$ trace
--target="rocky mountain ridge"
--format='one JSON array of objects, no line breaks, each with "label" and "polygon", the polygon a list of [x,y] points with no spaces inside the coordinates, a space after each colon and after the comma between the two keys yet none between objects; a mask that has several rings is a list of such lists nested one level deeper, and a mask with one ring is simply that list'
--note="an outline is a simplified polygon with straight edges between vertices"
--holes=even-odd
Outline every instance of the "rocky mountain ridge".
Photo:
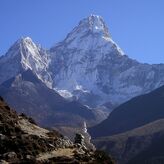
[{"label": "rocky mountain ridge", "polygon": [[76,101],[70,101],[65,99],[61,96],[54,90],[49,88],[29,69],[23,72],[12,78],[6,81],[0,85],[0,93],[6,100],[10,105],[12,107],[16,109],[18,113],[24,113],[31,117],[35,119],[38,124],[46,127],[65,126],[80,127],[85,120],[89,126],[94,125],[104,119],[104,117],[101,118],[101,112],[92,109],[87,107]]},{"label": "rocky mountain ridge", "polygon": [[[49,87],[51,87],[51,77],[49,73],[48,72],[48,68],[49,62],[48,55],[45,50],[38,46],[33,42],[31,38],[27,37],[26,38],[22,38],[16,41],[11,47],[5,55],[0,58],[0,74],[1,78],[0,79],[0,83],[2,83],[7,80],[15,76],[20,73],[29,69],[33,71],[37,76],[40,79]],[[8,65],[7,67],[5,66]]]},{"label": "rocky mountain ridge", "polygon": [[[68,34],[64,40],[58,43],[49,50],[46,50],[34,44],[29,37],[21,39],[14,44],[4,56],[0,58],[0,84],[19,73],[30,68],[49,88],[55,89],[60,94],[65,97],[79,100],[82,103],[91,107],[98,107],[108,102],[114,105],[118,105],[134,97],[151,91],[159,87],[164,84],[164,64],[146,64],[140,63],[128,57],[113,40],[107,26],[102,17],[96,15],[92,15],[82,20],[69,34]],[[8,64],[8,67],[4,66]]]}]

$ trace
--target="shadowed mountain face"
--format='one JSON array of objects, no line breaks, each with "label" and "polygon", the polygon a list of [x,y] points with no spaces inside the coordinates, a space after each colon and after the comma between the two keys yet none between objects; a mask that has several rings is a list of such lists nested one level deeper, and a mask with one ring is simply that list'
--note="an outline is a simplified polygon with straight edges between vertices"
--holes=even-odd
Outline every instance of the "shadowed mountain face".
[{"label": "shadowed mountain face", "polygon": [[157,164],[162,163],[160,164],[164,163],[164,152],[163,154],[164,150],[164,131],[159,133],[153,138],[151,145],[146,149],[138,154],[127,163],[130,164],[135,164],[142,163],[144,161],[146,163],[150,163]]},{"label": "shadowed mountain face", "polygon": [[151,163],[156,164],[163,163],[164,161],[164,142],[163,144],[164,138],[164,119],[162,119],[150,123],[140,127],[126,132],[111,136],[107,137],[102,137],[98,138],[93,141],[97,148],[100,149],[104,150],[112,155],[117,160],[119,164],[140,164],[140,163],[144,164],[148,163],[149,164]]},{"label": "shadowed mountain face", "polygon": [[44,83],[40,80],[29,70],[28,70],[5,82],[0,86],[0,91],[1,95],[5,98],[10,105],[16,109],[20,113],[25,113],[30,116],[34,118],[38,123],[44,126],[51,127],[57,125],[61,125],[74,126],[76,127],[80,125],[86,120],[88,124],[92,124],[99,120],[95,111],[94,112],[89,108],[88,108],[77,102],[73,101],[71,102],[66,100],[53,90],[48,88]]},{"label": "shadowed mountain face", "polygon": [[123,104],[118,107],[110,114],[108,118],[101,123],[97,125],[89,130],[92,136],[94,137],[107,136],[120,133],[123,132],[136,128],[143,125],[164,117],[164,86],[161,87],[145,95],[138,96]]}]

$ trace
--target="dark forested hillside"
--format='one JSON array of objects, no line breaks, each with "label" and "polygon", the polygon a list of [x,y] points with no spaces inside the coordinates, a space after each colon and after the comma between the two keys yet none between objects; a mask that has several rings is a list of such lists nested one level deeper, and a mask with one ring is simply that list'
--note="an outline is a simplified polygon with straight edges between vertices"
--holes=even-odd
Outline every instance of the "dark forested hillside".
[{"label": "dark forested hillside", "polygon": [[130,100],[116,108],[109,116],[106,120],[99,124],[93,127],[89,130],[93,138],[94,137],[107,136],[120,133],[139,127],[156,120],[159,119],[164,118],[164,86],[161,87],[147,94],[136,97]]}]

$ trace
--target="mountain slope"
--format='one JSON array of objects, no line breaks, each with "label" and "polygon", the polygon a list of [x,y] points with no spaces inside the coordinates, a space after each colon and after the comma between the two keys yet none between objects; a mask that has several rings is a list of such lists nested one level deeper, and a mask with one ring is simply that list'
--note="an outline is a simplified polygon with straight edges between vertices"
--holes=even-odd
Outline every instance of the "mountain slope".
[{"label": "mountain slope", "polygon": [[20,113],[25,113],[30,116],[32,117],[40,124],[47,127],[52,127],[58,124],[59,125],[75,126],[76,127],[80,125],[85,121],[89,124],[92,124],[98,121],[98,116],[95,111],[92,111],[92,109],[86,107],[75,101],[71,101],[71,102],[66,100],[53,90],[48,88],[45,84],[34,75],[31,70],[28,70],[16,76],[17,77],[12,78],[0,85],[0,92],[3,97],[7,100],[10,105],[16,109]]},{"label": "mountain slope", "polygon": [[[164,65],[162,64],[157,65],[143,64],[131,59],[127,56],[124,53],[119,47],[113,40],[105,23],[101,16],[92,15],[88,17],[80,21],[80,22],[67,36],[63,41],[59,43],[55,46],[50,49],[50,59],[51,57],[50,69],[52,73],[53,85],[57,90],[65,90],[69,91],[72,95],[76,96],[80,101],[92,107],[96,107],[105,103],[109,101],[110,103],[114,104],[120,104],[126,101],[131,98],[141,94],[146,93],[164,84]],[[89,98],[89,101],[86,100]]]},{"label": "mountain slope", "polygon": [[93,163],[99,163],[100,161],[105,162],[112,164],[114,163],[111,159],[107,154],[105,158],[101,155],[99,151],[93,151],[89,149],[85,146],[81,144],[78,145],[73,143],[68,139],[65,139],[59,132],[55,131],[51,131],[42,128],[33,123],[35,122],[23,114],[19,115],[13,110],[3,101],[2,97],[0,97],[0,163],[31,163],[35,164],[42,163]]},{"label": "mountain slope", "polygon": [[164,133],[162,132],[158,134],[157,137],[153,138],[153,140],[151,144],[147,149],[143,151],[138,154],[127,163],[130,164],[137,164],[142,162],[143,161],[149,163],[157,164],[162,163],[163,163],[164,159],[164,153],[163,155],[164,149]]},{"label": "mountain slope", "polygon": [[91,135],[95,137],[102,136],[107,136],[127,131],[131,129],[136,128],[143,125],[158,119],[163,118],[164,118],[164,109],[163,111],[164,105],[164,100],[163,102],[164,94],[164,86],[161,87],[147,94],[136,97],[130,100],[116,108],[109,116],[108,118],[98,125],[90,129],[90,131]]},{"label": "mountain slope", "polygon": [[130,163],[128,164],[146,163],[144,162],[150,163],[154,161],[154,164],[159,162],[158,160],[163,159],[159,157],[162,157],[164,154],[163,148],[164,130],[164,119],[162,119],[150,123],[140,127],[127,132],[107,137],[98,138],[94,140],[94,144],[96,145],[98,149],[102,149],[109,153],[113,155],[117,160],[119,164]]},{"label": "mountain slope", "polygon": [[135,60],[131,59],[127,56],[124,53],[120,48],[113,40],[107,26],[102,17],[96,15],[92,15],[83,19],[82,19],[78,25],[70,32],[64,40],[58,43],[49,50],[47,51],[33,43],[29,37],[18,40],[9,50],[6,55],[0,58],[0,83],[5,81],[30,68],[36,76],[40,79],[50,88],[57,90],[61,95],[65,97],[78,99],[82,104],[96,108],[108,102],[113,106],[118,105],[138,95],[147,93],[163,85],[164,83],[164,64],[153,65],[140,63]]},{"label": "mountain slope", "polygon": [[[0,58],[0,83],[1,83],[17,75],[17,74],[29,69],[33,71],[33,73],[37,75],[37,77],[43,81],[47,86],[51,87],[51,79],[52,81],[49,71],[48,73],[48,68],[49,62],[48,55],[45,50],[38,46],[28,37],[24,38],[22,38],[15,42],[8,51],[5,55]],[[6,66],[7,64],[7,68]]]}]

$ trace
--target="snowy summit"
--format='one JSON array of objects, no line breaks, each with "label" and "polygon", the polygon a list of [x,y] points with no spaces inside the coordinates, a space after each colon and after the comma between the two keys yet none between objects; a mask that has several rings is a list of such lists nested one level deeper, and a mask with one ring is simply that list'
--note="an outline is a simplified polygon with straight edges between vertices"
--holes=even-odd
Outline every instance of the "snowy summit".
[{"label": "snowy summit", "polygon": [[[110,41],[114,43],[111,38],[109,34],[109,32],[107,26],[104,21],[102,17],[100,16],[94,15],[92,15],[88,17],[81,20],[77,26],[68,34],[65,40],[65,45],[66,43],[69,47],[70,48],[79,48],[86,50],[89,48],[91,48],[94,46],[99,46],[100,44],[103,45]],[[80,44],[80,47],[79,46]]]}]

